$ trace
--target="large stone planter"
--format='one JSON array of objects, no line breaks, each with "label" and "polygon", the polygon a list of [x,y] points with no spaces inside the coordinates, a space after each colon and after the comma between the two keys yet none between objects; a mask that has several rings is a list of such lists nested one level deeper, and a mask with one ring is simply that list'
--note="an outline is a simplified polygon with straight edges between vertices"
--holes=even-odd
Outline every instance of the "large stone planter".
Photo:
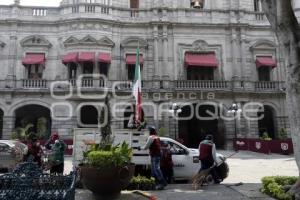
[{"label": "large stone planter", "polygon": [[280,140],[280,139],[265,140],[250,138],[236,138],[235,141],[234,146],[235,144],[235,149],[240,150],[247,150],[256,152],[269,154],[270,153],[289,154],[293,154],[293,144],[291,139]]},{"label": "large stone planter", "polygon": [[81,180],[85,188],[93,192],[94,196],[98,199],[106,198],[111,199],[119,197],[121,190],[126,188],[129,185],[130,181],[134,174],[135,164],[131,164],[121,168],[113,167],[99,168],[84,166],[80,166],[80,171]]},{"label": "large stone planter", "polygon": [[288,154],[293,154],[293,144],[291,139],[275,139],[270,141],[270,145],[269,146],[272,153]]}]

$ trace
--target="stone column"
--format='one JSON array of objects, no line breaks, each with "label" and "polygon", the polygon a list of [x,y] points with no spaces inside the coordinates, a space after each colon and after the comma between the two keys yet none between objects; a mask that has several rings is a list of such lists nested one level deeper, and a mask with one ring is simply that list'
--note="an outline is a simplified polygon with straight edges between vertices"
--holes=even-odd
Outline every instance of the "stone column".
[{"label": "stone column", "polygon": [[[12,36],[10,37],[9,46],[8,64],[9,67],[8,72],[6,79],[6,87],[11,88],[15,87],[16,71],[16,62],[18,58],[17,49],[17,38],[16,36]],[[16,32],[14,32],[14,35],[16,35]]]},{"label": "stone column", "polygon": [[239,53],[240,55],[239,43],[237,33],[235,29],[235,28],[232,29],[231,40],[231,49],[232,55],[231,53],[232,61],[232,76],[233,86],[233,90],[240,90],[242,85],[241,84],[241,67],[238,63]]},{"label": "stone column", "polygon": [[158,28],[156,24],[154,27],[153,33],[154,41],[154,53],[153,51],[154,59],[154,75],[153,79],[158,79],[160,78],[159,73],[159,59],[158,52],[159,54],[158,41]]},{"label": "stone column", "polygon": [[247,52],[246,50],[246,44],[245,46],[246,40],[246,36],[242,32],[240,43],[240,52],[241,74],[243,76],[248,76],[246,62],[246,58],[248,50]]},{"label": "stone column", "polygon": [[13,116],[5,116],[4,114],[3,119],[3,130],[2,139],[11,139],[11,136],[13,131],[15,127],[15,117]]},{"label": "stone column", "polygon": [[168,72],[168,34],[167,25],[164,25],[163,28],[163,36],[162,40],[163,44],[163,66],[161,68],[161,74],[162,74],[164,79],[169,77]]},{"label": "stone column", "polygon": [[233,29],[232,32],[231,44],[232,54],[232,60],[233,58],[232,63],[233,73],[233,77],[237,77],[237,79],[240,79],[241,73],[241,66],[239,66],[237,60],[238,62],[238,55],[240,54],[239,51],[240,51],[238,47],[238,38],[237,33],[235,29]]}]

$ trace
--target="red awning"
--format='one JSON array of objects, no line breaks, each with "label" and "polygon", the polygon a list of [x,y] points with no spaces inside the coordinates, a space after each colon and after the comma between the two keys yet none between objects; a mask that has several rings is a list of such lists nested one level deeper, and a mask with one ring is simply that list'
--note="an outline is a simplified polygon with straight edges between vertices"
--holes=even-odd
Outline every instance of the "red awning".
[{"label": "red awning", "polygon": [[274,59],[270,56],[258,56],[260,57],[256,57],[256,65],[258,68],[261,67],[271,67],[273,68],[277,66],[277,63],[275,59]]},{"label": "red awning", "polygon": [[[135,65],[136,63],[136,55],[134,54],[127,54],[126,57],[126,64],[129,65]],[[140,55],[140,65],[143,65],[144,60],[143,55]]]},{"label": "red awning", "polygon": [[79,62],[94,62],[95,60],[95,52],[82,52],[79,54],[78,61]]},{"label": "red awning", "polygon": [[22,60],[22,64],[25,65],[33,65],[31,64],[45,65],[45,55],[43,54],[39,54],[29,53],[31,54],[26,54],[26,55]]},{"label": "red awning", "polygon": [[98,61],[102,63],[111,63],[111,57],[110,53],[99,53],[98,57]]},{"label": "red awning", "polygon": [[77,63],[78,61],[78,52],[71,52],[73,53],[69,53],[65,55],[64,56],[62,60],[62,63],[66,65],[67,63],[71,63],[72,62]]},{"label": "red awning", "polygon": [[216,57],[214,53],[196,54],[197,53],[186,53],[185,56],[185,64],[188,68],[189,66],[206,67],[218,67],[218,63]]}]

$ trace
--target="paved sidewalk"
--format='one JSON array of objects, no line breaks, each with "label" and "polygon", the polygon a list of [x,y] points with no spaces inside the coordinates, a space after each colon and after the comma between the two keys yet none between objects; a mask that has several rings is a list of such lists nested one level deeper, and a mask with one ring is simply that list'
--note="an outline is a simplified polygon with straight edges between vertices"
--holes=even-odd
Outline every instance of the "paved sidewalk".
[{"label": "paved sidewalk", "polygon": [[[158,200],[210,200],[208,199],[215,200],[273,200],[265,195],[260,193],[259,190],[260,184],[247,184],[239,186],[234,186],[227,184],[225,184],[206,186],[198,190],[193,190],[190,184],[173,184],[167,186],[165,190],[159,191],[152,191],[146,192],[152,195]],[[76,200],[97,200],[93,197],[92,193],[87,190],[76,190]],[[117,200],[141,200],[150,199],[139,195],[135,194],[125,191],[120,195],[122,196]]]},{"label": "paved sidewalk", "polygon": [[[297,176],[298,174],[298,170],[293,155],[266,154],[262,154],[246,151],[239,151],[239,152],[227,160],[230,170],[229,177],[225,179],[223,183],[219,185],[206,186],[197,191],[193,190],[190,184],[176,184],[168,185],[164,191],[154,191],[148,192],[157,197],[157,200],[270,200],[273,199],[259,192],[261,185],[261,177],[266,176],[280,175]],[[76,200],[94,200],[92,194],[87,190],[76,190]],[[120,200],[143,200],[147,198],[135,194],[124,192],[121,196]],[[65,167],[65,173],[71,170],[72,166],[71,157],[66,158]],[[231,155],[234,151],[217,151],[227,156]],[[233,186],[242,181],[243,184],[238,186]]]}]

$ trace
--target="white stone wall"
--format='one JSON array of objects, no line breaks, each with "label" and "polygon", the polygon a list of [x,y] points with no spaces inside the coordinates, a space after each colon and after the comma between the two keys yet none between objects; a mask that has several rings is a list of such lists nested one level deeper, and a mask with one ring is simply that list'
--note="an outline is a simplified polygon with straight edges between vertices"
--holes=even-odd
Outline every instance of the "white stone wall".
[{"label": "white stone wall", "polygon": [[[49,96],[49,91],[43,92],[38,90],[9,92],[1,87],[12,76],[17,80],[26,79],[26,71],[21,62],[26,52],[46,52],[46,66],[42,77],[47,80],[67,79],[67,67],[60,62],[62,57],[66,52],[79,51],[111,52],[112,60],[109,71],[109,80],[127,80],[126,66],[124,61],[126,53],[135,53],[136,41],[145,41],[146,46],[141,48],[145,61],[142,73],[143,80],[166,79],[173,81],[185,79],[185,68],[183,64],[184,52],[195,49],[199,43],[202,50],[215,51],[219,65],[215,73],[217,81],[231,81],[233,77],[241,81],[249,82],[258,81],[255,59],[256,54],[271,55],[278,60],[278,66],[272,70],[271,81],[285,81],[284,60],[267,20],[260,14],[253,13],[253,0],[206,0],[204,10],[186,9],[190,7],[190,0],[166,0],[162,1],[150,0],[140,1],[140,10],[136,16],[131,16],[128,0],[110,0],[111,6],[108,13],[103,13],[98,3],[104,3],[97,0],[95,13],[85,13],[84,4],[80,4],[78,13],[72,13],[72,8],[67,5],[72,4],[72,0],[64,0],[59,8],[47,8],[47,16],[35,16],[31,7],[18,7],[0,6],[0,36],[0,54],[1,62],[0,85],[0,108],[5,111],[4,135],[8,137],[14,125],[14,110],[17,105],[27,105],[28,102],[33,103],[43,102],[48,106],[57,101]],[[232,96],[220,97],[217,101],[224,102],[229,105],[235,100],[242,102],[257,101],[272,105],[276,111],[276,116],[280,119],[278,123],[279,128],[285,124],[285,102],[283,93],[247,93],[239,91]],[[88,35],[98,41],[105,36],[114,43],[113,48],[99,45],[64,46],[64,42],[71,37],[81,40]],[[36,35],[41,36],[50,43],[52,47],[21,47],[21,41],[25,38]],[[241,120],[241,133],[246,136],[257,136],[257,122],[249,122]],[[53,128],[60,128],[68,135],[72,127],[76,125],[76,115],[68,123],[53,122]],[[175,120],[165,119],[159,122],[149,119],[153,123],[169,126],[171,136],[173,136],[177,124]],[[225,124],[227,128],[227,138],[233,139],[233,123],[229,122]],[[82,100],[76,99],[70,101],[76,105]],[[126,41],[134,46],[121,46]],[[119,126],[122,122],[114,122]]]}]

